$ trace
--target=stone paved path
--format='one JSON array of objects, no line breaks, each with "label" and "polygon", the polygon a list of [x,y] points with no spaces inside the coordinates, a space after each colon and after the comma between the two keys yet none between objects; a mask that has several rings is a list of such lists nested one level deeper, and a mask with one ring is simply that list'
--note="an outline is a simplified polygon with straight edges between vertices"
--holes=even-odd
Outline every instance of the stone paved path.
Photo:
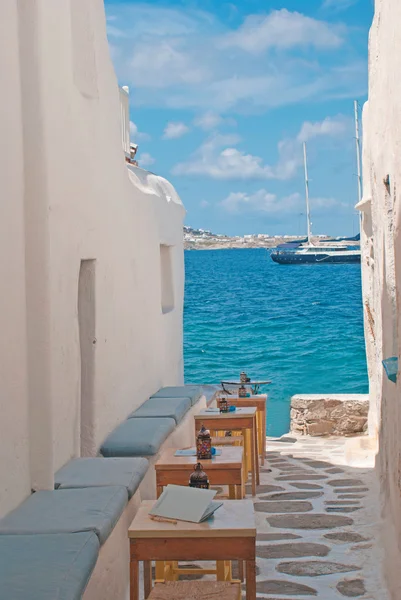
[{"label": "stone paved path", "polygon": [[257,582],[258,598],[273,600],[342,600],[349,598],[387,600],[388,596],[383,586],[381,571],[381,551],[376,541],[380,525],[377,488],[373,469],[346,466],[344,449],[346,440],[342,438],[296,438],[288,436],[275,441],[267,439],[267,462],[261,473],[261,484],[254,500],[258,532],[257,542],[258,570]]}]

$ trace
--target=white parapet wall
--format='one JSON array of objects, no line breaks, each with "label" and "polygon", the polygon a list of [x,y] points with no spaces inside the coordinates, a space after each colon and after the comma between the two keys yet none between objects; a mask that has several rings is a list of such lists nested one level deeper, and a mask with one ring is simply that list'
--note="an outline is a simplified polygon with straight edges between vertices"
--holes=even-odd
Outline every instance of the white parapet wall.
[{"label": "white parapet wall", "polygon": [[352,435],[359,435],[367,431],[369,404],[369,395],[355,394],[350,395],[344,394],[324,395],[315,394],[311,395],[296,395],[291,398],[291,433],[314,436],[335,435],[345,436]]}]

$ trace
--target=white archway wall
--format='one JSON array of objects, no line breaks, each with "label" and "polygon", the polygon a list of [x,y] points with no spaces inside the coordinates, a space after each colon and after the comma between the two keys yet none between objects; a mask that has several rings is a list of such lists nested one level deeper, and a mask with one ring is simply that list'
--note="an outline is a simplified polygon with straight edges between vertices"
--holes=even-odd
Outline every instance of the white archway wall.
[{"label": "white archway wall", "polygon": [[[134,168],[127,169],[121,144],[119,90],[109,55],[102,0],[85,0],[89,6],[98,98],[85,88],[84,72],[76,73],[82,39],[70,17],[77,1],[18,0],[6,0],[0,4],[0,42],[6,49],[0,57],[3,95],[0,104],[0,126],[4,142],[0,151],[1,195],[5,200],[2,227],[0,270],[6,292],[0,299],[0,325],[2,332],[0,394],[3,412],[0,427],[0,514],[8,511],[25,498],[33,485],[38,488],[52,487],[54,471],[80,452],[80,351],[77,301],[81,260],[96,258],[96,347],[94,370],[93,444],[98,447],[110,431],[160,386],[183,382],[182,323],[184,278],[182,228],[185,211],[174,189],[163,179]],[[173,270],[174,310],[162,314],[160,244],[170,245]],[[21,104],[20,81],[24,87],[24,100]],[[29,57],[29,43],[35,52]]]}]

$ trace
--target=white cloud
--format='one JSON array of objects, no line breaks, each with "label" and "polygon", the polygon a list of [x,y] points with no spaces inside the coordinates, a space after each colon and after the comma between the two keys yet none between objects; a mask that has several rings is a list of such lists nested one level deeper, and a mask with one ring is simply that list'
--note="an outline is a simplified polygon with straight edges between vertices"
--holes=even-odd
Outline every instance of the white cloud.
[{"label": "white cloud", "polygon": [[177,175],[194,176],[202,175],[217,180],[267,180],[271,179],[288,180],[295,176],[303,162],[302,141],[309,141],[317,137],[337,137],[345,134],[350,123],[347,118],[340,116],[332,118],[327,118],[323,121],[313,123],[307,122],[303,123],[296,137],[281,140],[278,145],[278,159],[275,165],[265,164],[262,158],[251,154],[247,154],[235,147],[241,142],[239,136],[215,134],[210,136],[186,162],[178,163],[173,169],[173,174]]},{"label": "white cloud", "polygon": [[322,9],[331,9],[337,11],[347,10],[349,8],[354,5],[359,1],[357,0],[324,0],[323,4],[322,5]]},{"label": "white cloud", "polygon": [[257,213],[274,214],[288,212],[294,209],[300,202],[300,195],[296,193],[281,199],[276,194],[268,193],[265,189],[261,189],[253,194],[244,193],[246,192],[230,193],[220,204],[223,209],[232,214],[251,213]]},{"label": "white cloud", "polygon": [[141,141],[150,141],[151,138],[149,134],[143,132],[139,132],[137,125],[132,121],[130,121],[130,131],[131,141],[134,143],[138,143]]},{"label": "white cloud", "polygon": [[335,49],[343,44],[343,39],[339,29],[331,24],[304,15],[298,12],[291,12],[286,9],[272,11],[269,15],[249,15],[239,29],[226,35],[221,41],[221,47],[237,47],[245,51],[255,54],[263,52],[270,48],[287,49],[303,46],[309,46],[322,49]]},{"label": "white cloud", "polygon": [[[283,9],[264,15],[251,15],[238,27],[229,26],[230,21],[221,22],[215,15],[190,8],[183,9],[163,8],[155,3],[120,3],[112,6],[114,19],[111,25],[123,32],[126,37],[113,37],[113,56],[119,80],[135,87],[134,103],[139,106],[191,109],[208,116],[198,126],[210,131],[217,127],[217,114],[224,118],[226,112],[248,113],[257,110],[316,100],[327,100],[333,97],[353,98],[366,92],[366,64],[352,47],[354,38],[356,49],[361,32],[348,37],[346,28]],[[326,50],[330,51],[329,59]]]},{"label": "white cloud", "polygon": [[202,208],[206,208],[210,206],[210,202],[206,200],[202,200],[200,203],[200,207]]},{"label": "white cloud", "polygon": [[239,143],[240,139],[237,135],[225,135],[215,134],[208,138],[194,154],[188,162],[177,164],[173,169],[174,175],[204,175],[213,179],[228,180],[267,179],[272,178],[272,171],[270,166],[263,164],[263,160],[259,157],[244,153],[233,147],[235,145]]},{"label": "white cloud", "polygon": [[145,168],[150,166],[155,163],[155,160],[150,153],[141,153],[138,159],[138,163],[141,167]]},{"label": "white cloud", "polygon": [[223,125],[236,126],[236,121],[231,118],[224,118],[220,115],[212,111],[207,111],[207,112],[199,116],[194,119],[194,125],[206,131],[212,130],[216,130],[218,126]]},{"label": "white cloud", "polygon": [[215,129],[222,121],[222,117],[219,115],[210,111],[198,117],[194,121],[194,125],[201,128],[205,130]]},{"label": "white cloud", "polygon": [[[220,206],[227,212],[234,215],[245,214],[251,214],[270,215],[275,216],[298,212],[304,210],[305,199],[298,193],[294,193],[281,198],[265,189],[261,189],[254,193],[238,192],[231,192],[224,200],[220,202]],[[310,203],[314,210],[325,209],[344,206],[332,198],[311,198]]]},{"label": "white cloud", "polygon": [[189,132],[189,127],[182,122],[168,122],[165,128],[163,136],[164,139],[174,139],[179,138]]},{"label": "white cloud", "polygon": [[314,138],[321,136],[328,136],[332,137],[343,136],[346,132],[351,130],[351,120],[348,118],[341,115],[333,118],[329,117],[319,122],[304,122],[297,137],[298,141],[302,142],[306,142]]},{"label": "white cloud", "polygon": [[207,66],[194,63],[179,40],[162,40],[151,41],[134,44],[134,51],[128,66],[128,77],[137,88],[167,88],[176,85],[192,86],[201,84],[208,79],[209,74]]}]

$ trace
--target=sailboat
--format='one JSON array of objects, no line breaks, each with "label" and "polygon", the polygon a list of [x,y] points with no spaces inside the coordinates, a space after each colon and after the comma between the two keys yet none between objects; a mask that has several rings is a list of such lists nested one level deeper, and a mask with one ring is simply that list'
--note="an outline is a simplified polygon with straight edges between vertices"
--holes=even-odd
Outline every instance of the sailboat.
[{"label": "sailboat", "polygon": [[[306,212],[307,220],[307,239],[280,245],[274,249],[270,255],[273,261],[280,264],[330,264],[361,263],[361,257],[360,246],[358,246],[360,235],[350,238],[343,238],[331,239],[314,243],[312,241],[309,194],[309,185],[306,142],[303,146],[305,181]],[[361,197],[360,151],[359,142],[359,128],[357,106],[357,102],[355,106],[358,171],[358,193]]]}]

